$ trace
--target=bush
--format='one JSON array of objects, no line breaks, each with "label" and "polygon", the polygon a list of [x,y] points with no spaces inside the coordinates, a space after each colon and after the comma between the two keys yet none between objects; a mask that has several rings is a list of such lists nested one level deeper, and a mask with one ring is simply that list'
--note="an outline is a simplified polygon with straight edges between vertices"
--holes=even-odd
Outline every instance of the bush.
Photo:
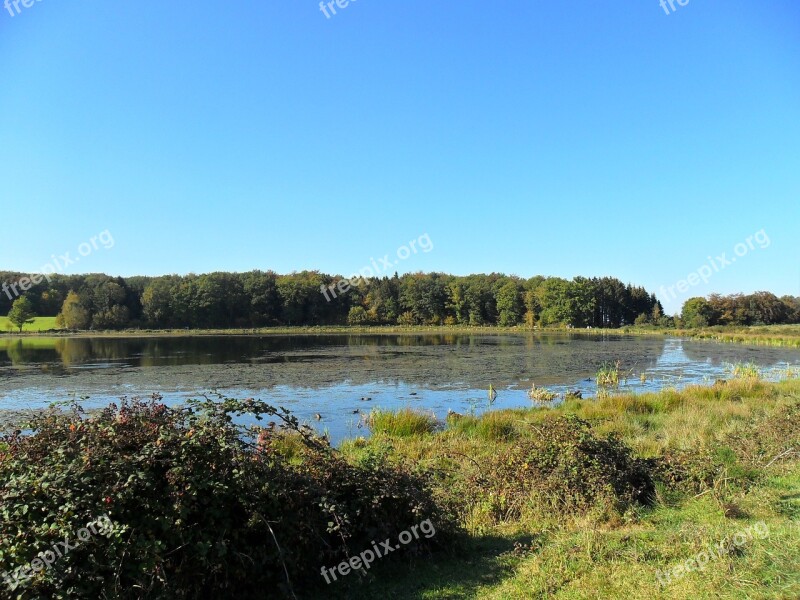
[{"label": "bush", "polygon": [[714,487],[717,481],[724,476],[724,466],[716,459],[712,448],[703,446],[692,450],[668,449],[659,457],[650,460],[655,478],[664,483],[668,488],[694,494],[699,493]]},{"label": "bush", "polygon": [[768,464],[779,464],[784,460],[796,457],[800,451],[800,404],[795,403],[780,408],[774,412],[762,417],[756,418],[750,428],[733,432],[728,437],[727,442],[731,447],[736,449],[736,453],[743,463],[750,467],[762,467]]},{"label": "bush", "polygon": [[[284,411],[253,400],[192,401],[186,407],[168,408],[157,396],[147,401],[135,399],[111,406],[95,416],[86,417],[76,405],[71,411],[54,409],[24,425],[28,433],[15,432],[0,441],[0,573],[31,563],[38,553],[53,547],[105,513],[113,524],[106,535],[96,535],[14,589],[17,598],[169,598],[264,597],[265,590],[285,593],[322,582],[319,570],[372,546],[370,542],[391,537],[428,518],[435,524],[437,534],[403,550],[424,553],[449,542],[458,528],[435,504],[428,474],[407,471],[374,454],[353,465]],[[234,420],[246,414],[275,420],[265,428],[245,428]]]},{"label": "bush", "polygon": [[643,460],[635,458],[630,448],[613,436],[602,439],[595,437],[588,422],[571,415],[557,418],[549,417],[539,426],[535,426],[535,435],[531,438],[521,439],[494,459],[486,470],[488,475],[482,500],[497,519],[510,519],[519,517],[527,507],[548,512],[554,511],[580,513],[599,508],[622,512],[634,504],[652,504],[655,492],[654,483]]}]

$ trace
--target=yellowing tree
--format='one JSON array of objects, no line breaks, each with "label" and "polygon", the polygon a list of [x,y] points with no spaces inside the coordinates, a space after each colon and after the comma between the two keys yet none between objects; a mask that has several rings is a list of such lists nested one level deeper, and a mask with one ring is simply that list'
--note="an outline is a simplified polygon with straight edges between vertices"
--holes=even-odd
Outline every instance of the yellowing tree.
[{"label": "yellowing tree", "polygon": [[90,321],[90,312],[82,305],[79,295],[71,290],[64,301],[61,311],[57,317],[57,325],[69,329],[84,329],[88,328]]}]

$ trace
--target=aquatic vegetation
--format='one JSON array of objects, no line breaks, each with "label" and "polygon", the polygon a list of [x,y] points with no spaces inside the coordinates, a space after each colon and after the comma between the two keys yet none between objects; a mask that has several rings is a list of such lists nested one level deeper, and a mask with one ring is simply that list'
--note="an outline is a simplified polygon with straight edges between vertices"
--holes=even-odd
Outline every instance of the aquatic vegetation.
[{"label": "aquatic vegetation", "polygon": [[488,393],[488,399],[490,404],[493,403],[497,396],[497,392],[496,391],[493,387],[491,383],[489,386]]},{"label": "aquatic vegetation", "polygon": [[771,369],[768,373],[769,378],[776,380],[795,379],[800,377],[800,366],[791,366],[787,364],[785,367],[778,367]]},{"label": "aquatic vegetation", "polygon": [[558,394],[542,387],[537,387],[533,381],[531,387],[527,392],[528,397],[534,402],[543,403],[548,403],[558,399]]},{"label": "aquatic vegetation", "polygon": [[753,363],[737,363],[730,366],[729,370],[734,378],[743,379],[760,379],[762,375],[761,370],[758,366]]},{"label": "aquatic vegetation", "polygon": [[620,371],[621,361],[617,361],[614,363],[604,363],[598,370],[596,374],[596,381],[598,386],[603,387],[607,386],[610,387],[617,387],[620,383]]}]

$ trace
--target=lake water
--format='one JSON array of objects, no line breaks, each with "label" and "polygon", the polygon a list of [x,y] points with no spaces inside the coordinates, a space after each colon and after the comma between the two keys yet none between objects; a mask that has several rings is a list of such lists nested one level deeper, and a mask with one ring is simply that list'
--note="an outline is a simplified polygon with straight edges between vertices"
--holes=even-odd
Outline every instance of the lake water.
[{"label": "lake water", "polygon": [[85,406],[101,406],[120,397],[160,393],[171,403],[216,390],[230,397],[253,397],[287,408],[319,430],[327,430],[334,443],[345,437],[367,434],[360,416],[375,407],[391,409],[408,406],[445,416],[448,410],[479,413],[489,408],[487,389],[491,383],[499,392],[491,408],[523,407],[532,405],[526,394],[532,381],[560,393],[573,388],[588,396],[596,394],[594,376],[599,366],[619,360],[628,377],[622,389],[629,391],[651,390],[708,382],[728,376],[729,364],[752,361],[776,379],[782,369],[800,367],[800,350],[692,341],[658,337],[531,334],[220,336],[182,337],[0,338],[0,410],[44,407],[54,401],[86,396]]}]

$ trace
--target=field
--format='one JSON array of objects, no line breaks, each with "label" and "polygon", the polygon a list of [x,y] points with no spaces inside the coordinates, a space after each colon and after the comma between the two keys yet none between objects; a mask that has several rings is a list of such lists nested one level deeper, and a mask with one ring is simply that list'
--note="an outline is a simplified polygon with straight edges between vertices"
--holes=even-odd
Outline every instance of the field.
[{"label": "field", "polygon": [[[33,323],[25,325],[22,330],[25,332],[38,332],[59,329],[56,325],[56,317],[36,317]],[[19,330],[10,322],[7,317],[0,317],[0,332],[15,332]]]}]

